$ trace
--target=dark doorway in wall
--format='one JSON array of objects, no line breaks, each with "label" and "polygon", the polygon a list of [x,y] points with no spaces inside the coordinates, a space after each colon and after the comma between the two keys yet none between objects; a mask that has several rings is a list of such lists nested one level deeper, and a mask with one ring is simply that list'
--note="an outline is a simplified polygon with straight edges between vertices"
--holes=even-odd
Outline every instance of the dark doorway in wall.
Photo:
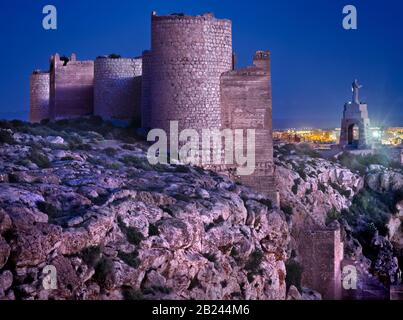
[{"label": "dark doorway in wall", "polygon": [[348,144],[351,146],[358,146],[359,138],[359,126],[356,124],[351,124],[348,128]]}]

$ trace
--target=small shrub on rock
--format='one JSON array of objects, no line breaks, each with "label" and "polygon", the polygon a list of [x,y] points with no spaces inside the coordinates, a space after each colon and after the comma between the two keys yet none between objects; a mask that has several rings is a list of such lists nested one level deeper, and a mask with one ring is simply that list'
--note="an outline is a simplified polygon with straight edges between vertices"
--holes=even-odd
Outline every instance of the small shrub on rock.
[{"label": "small shrub on rock", "polygon": [[40,151],[36,148],[32,148],[30,154],[28,155],[28,159],[32,162],[36,164],[38,167],[43,168],[49,168],[51,167],[51,163],[47,156]]},{"label": "small shrub on rock", "polygon": [[332,222],[337,221],[341,218],[341,213],[338,211],[333,207],[330,211],[328,211],[326,218],[326,225],[330,225]]},{"label": "small shrub on rock", "polygon": [[260,273],[261,265],[262,262],[264,257],[264,253],[261,250],[257,249],[250,255],[250,256],[245,266],[245,269],[253,274],[258,274]]},{"label": "small shrub on rock", "polygon": [[145,300],[143,295],[141,291],[133,289],[134,288],[128,287],[126,287],[122,289],[122,293],[125,300],[132,301],[140,301]]},{"label": "small shrub on rock", "polygon": [[158,171],[160,172],[167,171],[167,166],[162,165],[160,164],[156,165],[152,165],[148,162],[147,158],[142,158],[134,156],[125,156],[124,158],[120,160],[122,162],[128,166],[132,166],[138,169],[140,169],[146,171]]},{"label": "small shrub on rock", "polygon": [[293,213],[293,208],[290,206],[286,204],[283,204],[281,207],[281,209],[286,215],[291,216]]},{"label": "small shrub on rock", "polygon": [[60,211],[52,204],[47,202],[37,202],[36,204],[38,209],[42,212],[48,215],[50,219],[56,218],[60,215]]},{"label": "small shrub on rock", "polygon": [[217,261],[216,255],[211,253],[206,253],[202,255],[209,261],[213,263]]},{"label": "small shrub on rock", "polygon": [[294,194],[295,195],[299,194],[298,193],[298,185],[296,184],[295,183],[292,187],[292,191]]},{"label": "small shrub on rock", "polygon": [[293,285],[299,290],[301,291],[301,282],[303,270],[303,268],[296,260],[292,259],[287,261],[285,265],[286,267],[286,282],[287,290]]},{"label": "small shrub on rock", "polygon": [[258,202],[268,207],[269,211],[270,210],[273,208],[272,201],[269,199],[259,199]]},{"label": "small shrub on rock", "polygon": [[126,237],[128,242],[132,244],[137,246],[138,245],[144,240],[144,237],[142,233],[140,232],[135,228],[126,226],[124,222],[119,218],[118,220],[118,224],[121,230]]},{"label": "small shrub on rock", "polygon": [[140,263],[140,261],[138,257],[138,253],[139,252],[135,251],[131,253],[119,252],[118,255],[119,259],[121,259],[124,263],[133,268],[136,269],[139,267]]},{"label": "small shrub on rock", "polygon": [[0,128],[0,143],[4,143],[12,145],[17,144],[16,140],[14,138],[12,133],[6,130],[1,130]]},{"label": "small shrub on rock", "polygon": [[318,189],[324,193],[326,193],[327,189],[325,185],[323,183],[319,182],[318,185]]},{"label": "small shrub on rock", "polygon": [[380,165],[384,167],[393,167],[395,166],[393,162],[386,154],[382,153],[371,154],[365,155],[355,155],[349,152],[345,152],[337,158],[341,165],[348,168],[353,171],[355,171],[363,175],[366,173],[366,169],[371,165]]},{"label": "small shrub on rock", "polygon": [[95,246],[97,247],[92,247],[84,249],[81,253],[81,257],[86,264],[92,267],[96,267],[99,262],[100,262],[102,253],[102,250],[100,246]]},{"label": "small shrub on rock", "polygon": [[117,149],[110,147],[105,149],[104,148],[103,153],[105,153],[107,156],[112,157],[113,157],[117,155],[118,151]]},{"label": "small shrub on rock", "polygon": [[113,262],[110,258],[104,257],[102,257],[95,269],[94,279],[99,285],[104,286],[106,285],[107,279],[113,272]]},{"label": "small shrub on rock", "polygon": [[149,227],[149,236],[157,236],[159,235],[159,231],[158,227],[153,224],[150,224]]}]

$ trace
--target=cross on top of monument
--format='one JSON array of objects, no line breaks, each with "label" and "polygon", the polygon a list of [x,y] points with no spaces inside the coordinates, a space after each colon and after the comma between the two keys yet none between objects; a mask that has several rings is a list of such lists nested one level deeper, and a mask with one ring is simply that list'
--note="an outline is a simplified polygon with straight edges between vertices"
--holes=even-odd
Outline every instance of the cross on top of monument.
[{"label": "cross on top of monument", "polygon": [[359,84],[357,79],[355,79],[352,85],[353,97],[353,103],[360,104],[359,97],[359,88],[360,90],[363,86]]}]

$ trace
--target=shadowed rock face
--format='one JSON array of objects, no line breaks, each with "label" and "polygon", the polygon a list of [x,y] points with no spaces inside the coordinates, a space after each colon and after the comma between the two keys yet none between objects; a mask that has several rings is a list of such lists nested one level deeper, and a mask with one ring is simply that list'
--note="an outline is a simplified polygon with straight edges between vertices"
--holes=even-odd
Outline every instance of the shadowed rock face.
[{"label": "shadowed rock face", "polygon": [[364,186],[364,178],[357,174],[352,172],[338,164],[321,158],[317,158],[306,155],[298,155],[292,152],[290,153],[285,152],[281,147],[275,147],[276,180],[280,194],[282,208],[287,207],[293,208],[290,214],[292,219],[294,230],[304,230],[304,228],[321,228],[325,227],[327,215],[333,208],[339,212],[350,207],[355,194],[357,194]]},{"label": "shadowed rock face", "polygon": [[[338,220],[341,233],[341,241],[344,248],[344,260],[342,266],[356,266],[359,279],[358,286],[359,290],[346,296],[343,291],[343,299],[385,299],[389,294],[386,286],[399,282],[399,269],[403,255],[402,226],[403,217],[402,192],[403,177],[401,168],[387,168],[380,165],[368,165],[361,171],[353,172],[336,160],[330,161],[321,158],[311,150],[305,149],[301,146],[280,145],[275,147],[276,180],[280,193],[282,211],[287,213],[291,234],[291,249],[295,251],[295,261],[301,264],[312,280],[309,288],[320,290],[312,284],[319,278],[316,272],[308,273],[318,265],[316,259],[309,256],[315,247],[321,252],[321,246],[314,242],[308,244],[304,235],[306,231],[324,231],[331,226],[333,220]],[[322,259],[326,252],[315,254]],[[299,296],[291,291],[290,299]],[[331,265],[332,257],[325,262]],[[377,228],[381,233],[374,232]],[[324,292],[319,292],[325,297]]]},{"label": "shadowed rock face", "polygon": [[[191,167],[173,166],[150,166],[145,157],[146,146],[140,142],[125,143],[108,134],[106,141],[99,133],[84,131],[67,135],[60,130],[60,138],[48,138],[56,133],[47,127],[38,126],[33,129],[10,128],[14,141],[9,144],[0,143],[0,170],[4,178],[0,184],[0,299],[259,299],[286,299],[285,264],[288,256],[289,231],[283,212],[270,206],[265,196],[235,183],[226,177]],[[57,273],[57,290],[44,290],[44,267],[55,266]],[[36,134],[43,129],[42,136]]]}]

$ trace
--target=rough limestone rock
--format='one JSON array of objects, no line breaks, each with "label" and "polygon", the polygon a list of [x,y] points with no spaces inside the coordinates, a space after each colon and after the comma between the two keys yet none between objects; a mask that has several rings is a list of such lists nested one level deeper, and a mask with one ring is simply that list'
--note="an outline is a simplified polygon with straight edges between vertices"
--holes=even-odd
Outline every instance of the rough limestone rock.
[{"label": "rough limestone rock", "polygon": [[5,292],[12,286],[13,280],[13,275],[11,271],[7,270],[6,270],[0,274],[0,292]]},{"label": "rough limestone rock", "polygon": [[64,144],[64,139],[62,137],[58,136],[54,137],[56,136],[50,136],[46,139],[49,143],[54,144],[62,144],[60,145]]},{"label": "rough limestone rock", "polygon": [[[14,127],[16,144],[0,144],[0,169],[7,178],[0,181],[0,299],[75,299],[86,300],[109,299],[286,299],[286,274],[285,263],[289,255],[290,234],[285,215],[280,209],[272,207],[266,196],[236,184],[225,176],[188,166],[151,166],[145,158],[147,147],[142,141],[127,143],[113,137],[113,132],[107,132],[108,140],[104,140],[102,135],[84,131],[71,136],[50,134],[42,136],[19,132]],[[57,290],[45,290],[44,285],[48,265],[56,268]]]},{"label": "rough limestone rock", "polygon": [[378,234],[376,234],[372,242],[372,245],[377,254],[376,259],[373,264],[372,267],[375,273],[383,280],[387,283],[395,283],[398,279],[399,267],[398,260],[394,254],[393,247],[389,240],[383,237]]},{"label": "rough limestone rock", "polygon": [[302,297],[300,293],[296,287],[292,285],[289,289],[287,295],[287,300],[302,300]]},{"label": "rough limestone rock", "polygon": [[322,296],[319,292],[306,288],[302,288],[301,299],[302,300],[322,300]]},{"label": "rough limestone rock", "polygon": [[11,245],[13,249],[13,257],[16,261],[16,265],[20,267],[23,266],[35,266],[46,261],[47,257],[57,248],[60,247],[61,241],[61,228],[55,225],[38,223],[34,226],[19,226],[16,230],[17,234],[16,239],[11,242]]},{"label": "rough limestone rock", "polygon": [[370,171],[366,176],[366,183],[373,191],[382,192],[394,191],[395,192],[403,190],[403,175],[399,172],[381,167],[376,170]]},{"label": "rough limestone rock", "polygon": [[10,253],[10,247],[3,237],[0,236],[0,269],[7,263]]},{"label": "rough limestone rock", "polygon": [[317,228],[325,226],[327,213],[333,209],[339,212],[343,209],[348,209],[354,196],[364,187],[364,178],[337,164],[321,158],[314,158],[307,156],[292,154],[290,155],[279,155],[275,161],[276,165],[276,179],[280,193],[281,205],[282,208],[290,208],[288,214],[292,216],[293,230],[299,230],[315,227]]},{"label": "rough limestone rock", "polygon": [[4,210],[0,209],[0,235],[4,234],[7,231],[12,228],[12,222],[10,217],[9,216]]},{"label": "rough limestone rock", "polygon": [[[281,208],[287,215],[291,233],[291,248],[298,258],[298,244],[302,245],[300,234],[306,230],[320,230],[336,218],[341,224],[341,240],[344,245],[344,258],[360,264],[361,268],[359,272],[362,282],[363,292],[372,286],[376,286],[385,292],[382,283],[396,283],[399,270],[399,262],[403,256],[403,238],[402,227],[403,215],[401,202],[403,181],[402,170],[387,168],[377,165],[369,165],[365,173],[354,173],[349,169],[342,166],[339,162],[324,159],[312,150],[303,146],[277,145],[275,151],[276,178],[280,194]],[[389,220],[383,227],[390,232],[388,239],[381,237],[371,243],[371,238],[364,240],[366,231],[374,226],[367,221],[378,218],[384,213],[380,212],[376,214],[363,211],[354,218],[347,222],[353,202],[362,210],[365,206],[359,201],[376,201],[392,209],[383,215]],[[392,213],[394,205],[397,209]],[[366,296],[367,292],[361,295]]]},{"label": "rough limestone rock", "polygon": [[[395,214],[391,216],[387,224],[387,226],[389,233],[389,239],[394,251],[397,256],[403,257],[403,199],[402,201],[403,193],[403,175],[401,171],[389,169],[380,166],[375,168],[371,167],[366,177],[366,183],[371,190],[383,194],[394,194],[394,197],[401,200],[396,202],[395,210]],[[377,264],[380,264],[379,260]]]}]

